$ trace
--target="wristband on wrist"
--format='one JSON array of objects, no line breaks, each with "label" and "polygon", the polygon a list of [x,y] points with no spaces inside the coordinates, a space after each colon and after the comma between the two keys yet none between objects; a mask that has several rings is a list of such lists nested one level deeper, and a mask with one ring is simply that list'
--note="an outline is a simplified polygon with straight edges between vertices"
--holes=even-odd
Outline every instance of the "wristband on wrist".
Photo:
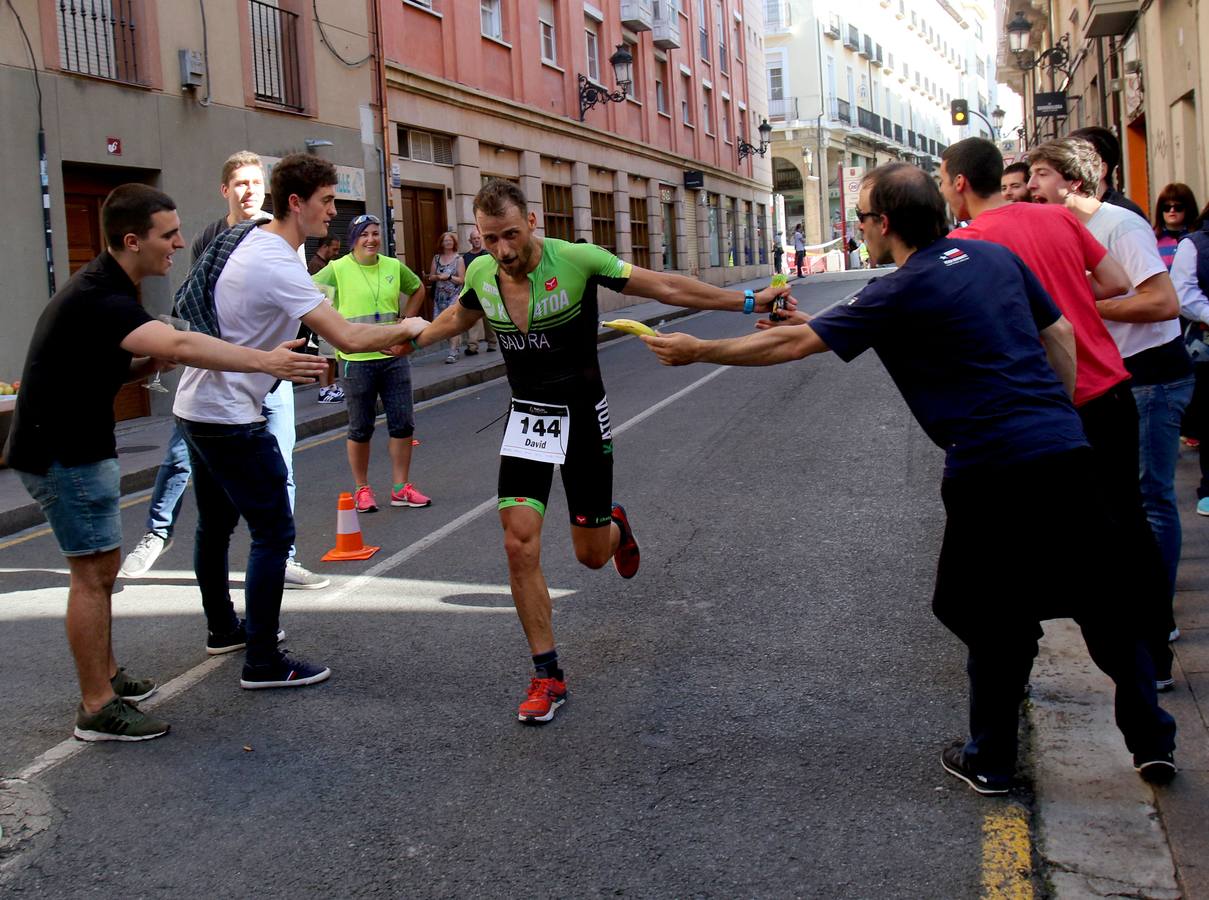
[{"label": "wristband on wrist", "polygon": [[420,348],[418,344],[417,339],[411,338],[409,343],[413,351],[418,351]]},{"label": "wristband on wrist", "polygon": [[744,295],[743,314],[750,314],[754,311],[755,305],[755,301],[754,292],[749,289],[744,291]]}]

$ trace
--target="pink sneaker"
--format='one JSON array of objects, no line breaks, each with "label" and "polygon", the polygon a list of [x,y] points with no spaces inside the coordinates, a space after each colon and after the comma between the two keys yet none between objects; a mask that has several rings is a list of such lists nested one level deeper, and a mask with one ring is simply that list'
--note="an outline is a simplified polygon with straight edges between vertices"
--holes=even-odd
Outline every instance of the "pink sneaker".
[{"label": "pink sneaker", "polygon": [[357,489],[354,494],[354,500],[356,511],[362,513],[376,512],[378,509],[375,496],[371,488],[367,484]]},{"label": "pink sneaker", "polygon": [[397,507],[410,507],[417,508],[428,507],[431,503],[431,499],[421,493],[410,483],[406,483],[400,491],[391,491],[391,505]]}]

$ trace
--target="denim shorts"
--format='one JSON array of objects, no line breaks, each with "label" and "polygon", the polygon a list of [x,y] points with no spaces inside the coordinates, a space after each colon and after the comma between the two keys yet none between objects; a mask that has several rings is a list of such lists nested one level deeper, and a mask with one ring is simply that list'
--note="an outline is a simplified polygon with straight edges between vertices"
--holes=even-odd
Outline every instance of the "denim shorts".
[{"label": "denim shorts", "polygon": [[388,432],[391,438],[410,438],[414,432],[414,412],[410,366],[410,361],[404,357],[390,357],[382,359],[345,361],[342,381],[349,419],[348,440],[358,443],[368,443],[374,431],[378,398],[382,401],[386,416]]},{"label": "denim shorts", "polygon": [[45,476],[18,471],[18,475],[29,493],[39,504],[65,557],[92,555],[117,549],[121,546],[122,536],[119,500],[120,494],[120,468],[117,459],[109,459],[69,468],[53,462]]}]

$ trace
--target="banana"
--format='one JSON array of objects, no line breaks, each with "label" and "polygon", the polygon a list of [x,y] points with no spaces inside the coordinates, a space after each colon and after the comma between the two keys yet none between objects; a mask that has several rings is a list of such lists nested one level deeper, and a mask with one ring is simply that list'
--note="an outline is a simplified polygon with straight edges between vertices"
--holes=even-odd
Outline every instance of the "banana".
[{"label": "banana", "polygon": [[653,336],[658,333],[645,324],[631,319],[618,319],[610,321],[605,321],[600,324],[627,333],[637,335]]},{"label": "banana", "polygon": [[772,276],[770,286],[775,287],[780,287],[786,285],[788,282],[787,276],[780,274]]}]

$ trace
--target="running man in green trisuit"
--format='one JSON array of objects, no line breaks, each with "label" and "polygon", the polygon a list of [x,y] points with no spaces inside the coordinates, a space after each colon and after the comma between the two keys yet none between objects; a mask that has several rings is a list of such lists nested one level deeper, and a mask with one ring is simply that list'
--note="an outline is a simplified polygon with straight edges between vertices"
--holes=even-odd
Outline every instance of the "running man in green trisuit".
[{"label": "running man in green trisuit", "polygon": [[632,295],[690,308],[768,311],[774,299],[788,294],[788,287],[768,288],[758,293],[729,291],[678,275],[652,272],[627,263],[600,247],[537,236],[535,216],[517,185],[495,179],[479,190],[472,208],[487,254],[470,263],[460,298],[421,333],[403,353],[463,333],[485,315],[498,337],[513,397],[501,453],[498,494],[513,600],[530,646],[535,672],[517,717],[524,723],[548,723],[568,696],[555,647],[549,593],[540,565],[541,533],[555,465],[559,465],[570,514],[572,539],[578,561],[596,570],[612,559],[621,577],[632,578],[639,568],[639,550],[625,510],[612,500],[613,445],[608,405],[597,356],[597,285]]}]

